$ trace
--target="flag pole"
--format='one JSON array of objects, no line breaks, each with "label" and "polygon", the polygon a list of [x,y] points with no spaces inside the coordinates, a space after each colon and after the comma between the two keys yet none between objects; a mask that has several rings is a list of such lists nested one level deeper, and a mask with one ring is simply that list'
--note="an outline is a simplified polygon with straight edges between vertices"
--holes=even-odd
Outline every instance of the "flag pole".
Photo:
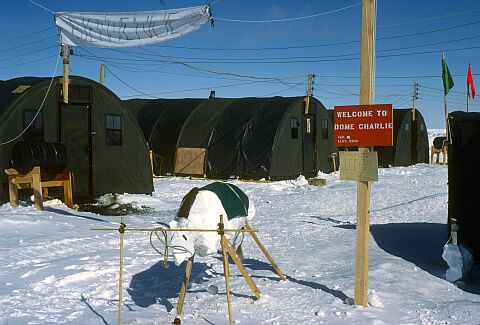
[{"label": "flag pole", "polygon": [[[470,97],[469,89],[468,78],[468,74],[467,76],[467,84],[466,82],[467,90],[467,101],[466,112],[469,112],[469,95]],[[470,69],[470,62],[469,64],[469,71]]]},{"label": "flag pole", "polygon": [[[446,133],[446,141],[448,144],[449,139],[448,134],[448,114],[447,109],[446,92],[444,88],[444,106],[446,129],[445,127]],[[442,60],[444,60],[444,52],[442,52]]]}]

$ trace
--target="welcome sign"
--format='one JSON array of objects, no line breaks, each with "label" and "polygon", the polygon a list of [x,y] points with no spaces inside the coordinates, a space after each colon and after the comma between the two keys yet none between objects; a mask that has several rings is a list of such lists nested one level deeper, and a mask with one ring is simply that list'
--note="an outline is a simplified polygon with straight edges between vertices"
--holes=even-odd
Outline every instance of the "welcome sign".
[{"label": "welcome sign", "polygon": [[361,105],[339,106],[334,106],[334,134],[335,144],[337,147],[354,146],[393,146],[393,109],[391,104],[375,104],[373,105]]}]

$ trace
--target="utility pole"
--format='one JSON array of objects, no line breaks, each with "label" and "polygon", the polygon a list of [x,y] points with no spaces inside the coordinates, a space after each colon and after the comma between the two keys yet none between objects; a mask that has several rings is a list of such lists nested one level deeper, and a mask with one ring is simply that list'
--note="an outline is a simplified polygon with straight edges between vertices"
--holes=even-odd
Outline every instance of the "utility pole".
[{"label": "utility pole", "polygon": [[313,94],[313,87],[315,74],[308,74],[307,77],[307,87],[305,101],[305,106],[304,113],[306,116],[309,112],[309,106],[310,98]]},{"label": "utility pole", "polygon": [[412,121],[416,121],[416,113],[415,100],[418,99],[418,83],[416,82],[414,82],[413,86],[412,103]]},{"label": "utility pole", "polygon": [[63,82],[62,80],[63,86],[63,91],[62,89],[63,95],[63,103],[68,104],[68,94],[69,74],[69,49],[67,45],[63,45],[62,49],[63,63]]},{"label": "utility pole", "polygon": [[[368,289],[368,253],[370,229],[370,205],[371,185],[371,181],[359,181],[357,184],[357,210],[356,243],[355,278],[354,304],[366,307],[368,303],[367,293]],[[360,83],[360,105],[368,105],[373,103],[373,98],[375,47],[375,30],[376,0],[362,0],[361,50]],[[365,153],[369,151],[369,147],[359,147],[357,151]]]},{"label": "utility pole", "polygon": [[105,65],[103,64],[101,64],[100,73],[100,84],[103,85],[105,84]]}]

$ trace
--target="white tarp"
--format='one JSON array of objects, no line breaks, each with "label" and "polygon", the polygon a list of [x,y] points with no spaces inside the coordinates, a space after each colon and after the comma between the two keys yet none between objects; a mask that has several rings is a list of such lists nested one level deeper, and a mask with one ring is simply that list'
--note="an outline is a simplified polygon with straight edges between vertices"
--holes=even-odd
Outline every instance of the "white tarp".
[{"label": "white tarp", "polygon": [[56,24],[61,30],[62,45],[79,46],[106,47],[125,47],[146,45],[175,38],[196,30],[210,20],[209,6],[199,6],[197,7],[153,11],[114,13],[75,13],[61,12],[55,13]]}]

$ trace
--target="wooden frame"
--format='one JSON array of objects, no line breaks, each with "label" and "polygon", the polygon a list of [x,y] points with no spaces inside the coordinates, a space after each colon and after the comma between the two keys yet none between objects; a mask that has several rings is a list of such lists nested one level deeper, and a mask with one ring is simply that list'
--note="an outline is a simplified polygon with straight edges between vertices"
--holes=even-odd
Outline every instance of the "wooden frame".
[{"label": "wooden frame", "polygon": [[40,167],[36,166],[29,173],[21,173],[12,168],[4,170],[8,177],[10,205],[14,208],[18,207],[19,204],[18,199],[18,189],[26,189],[30,188],[33,189],[34,201],[34,207],[38,210],[43,210],[43,195],[48,193],[48,187],[63,187],[64,197],[64,202],[69,208],[73,208],[72,181],[72,172],[48,173],[41,174]]}]

